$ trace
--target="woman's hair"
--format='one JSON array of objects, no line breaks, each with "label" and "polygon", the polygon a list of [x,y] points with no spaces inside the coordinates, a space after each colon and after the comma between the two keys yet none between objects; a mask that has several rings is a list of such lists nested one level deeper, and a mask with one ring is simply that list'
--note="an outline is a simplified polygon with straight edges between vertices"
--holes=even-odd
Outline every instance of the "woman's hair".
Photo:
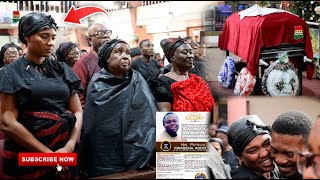
[{"label": "woman's hair", "polygon": [[111,41],[107,42],[106,42],[100,46],[98,50],[98,54],[99,58],[98,63],[101,68],[105,68],[107,70],[108,65],[107,60],[108,60],[113,49],[118,43],[124,43],[128,45],[129,47],[128,43],[120,39],[112,39]]},{"label": "woman's hair", "polygon": [[43,30],[52,28],[56,30],[58,27],[55,21],[51,16],[41,12],[33,12],[26,15],[22,16],[19,22],[18,29],[18,33],[19,39],[23,44],[27,45],[27,40],[26,42],[25,37],[35,34]]},{"label": "woman's hair", "polygon": [[131,55],[130,53],[131,58],[137,56],[141,55],[140,48],[138,47],[134,47],[136,48],[131,48]]},{"label": "woman's hair", "polygon": [[4,55],[6,51],[9,47],[12,47],[17,48],[18,51],[17,45],[16,45],[13,43],[8,43],[3,46],[2,47],[0,53],[0,67],[3,67],[4,65]]},{"label": "woman's hair", "polygon": [[56,57],[59,62],[66,62],[66,59],[68,55],[73,48],[78,47],[76,43],[70,42],[65,42],[60,44],[58,49],[56,51]]},{"label": "woman's hair", "polygon": [[20,46],[16,45],[18,51],[21,50],[22,51],[23,50]]}]

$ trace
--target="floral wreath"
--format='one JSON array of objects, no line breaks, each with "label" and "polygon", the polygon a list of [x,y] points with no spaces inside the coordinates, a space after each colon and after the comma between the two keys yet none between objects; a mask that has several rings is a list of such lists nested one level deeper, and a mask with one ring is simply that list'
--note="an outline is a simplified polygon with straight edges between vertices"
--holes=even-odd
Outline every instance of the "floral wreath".
[{"label": "floral wreath", "polygon": [[[280,57],[280,59],[271,64],[269,68],[267,69],[266,70],[262,78],[262,89],[263,93],[269,96],[295,96],[299,94],[300,90],[300,81],[294,65],[286,60],[284,62]],[[283,58],[287,59],[287,55]]]}]

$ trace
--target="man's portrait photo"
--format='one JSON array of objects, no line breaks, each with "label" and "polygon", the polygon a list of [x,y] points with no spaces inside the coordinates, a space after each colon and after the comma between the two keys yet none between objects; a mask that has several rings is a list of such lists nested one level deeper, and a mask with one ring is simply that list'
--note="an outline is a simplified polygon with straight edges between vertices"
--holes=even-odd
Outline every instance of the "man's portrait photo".
[{"label": "man's portrait photo", "polygon": [[179,123],[179,117],[174,113],[170,112],[166,114],[165,114],[163,118],[163,122],[162,123],[165,130],[158,135],[157,138],[157,142],[168,141],[170,142],[175,141],[181,141],[181,137],[178,132],[180,124]]}]

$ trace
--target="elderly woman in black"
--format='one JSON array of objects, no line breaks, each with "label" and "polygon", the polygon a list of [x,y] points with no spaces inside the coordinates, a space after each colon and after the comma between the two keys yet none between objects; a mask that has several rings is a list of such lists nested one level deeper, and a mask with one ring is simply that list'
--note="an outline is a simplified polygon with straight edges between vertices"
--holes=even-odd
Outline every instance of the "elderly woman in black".
[{"label": "elderly woman in black", "polygon": [[0,119],[0,128],[5,134],[4,150],[1,154],[3,158],[3,173],[9,177],[20,178],[53,178],[57,176],[65,178],[70,178],[70,172],[67,167],[62,168],[64,173],[55,173],[58,171],[53,167],[22,167],[18,165],[18,153],[23,152],[54,153],[54,152],[65,153],[73,152],[77,142],[82,124],[82,110],[78,96],[78,92],[83,90],[80,81],[68,66],[64,63],[48,59],[53,50],[57,26],[54,19],[49,15],[43,13],[33,12],[22,17],[19,23],[19,40],[27,46],[27,53],[16,61],[4,67],[0,72],[0,100],[1,104]]},{"label": "elderly woman in black", "polygon": [[270,128],[266,125],[263,122],[257,115],[248,115],[240,118],[232,123],[228,131],[228,143],[232,146],[233,150],[238,157],[241,162],[241,164],[239,168],[231,172],[232,179],[268,179],[272,178],[279,179],[279,172],[276,168],[271,158],[271,149],[270,142],[271,144]]},{"label": "elderly woman in black", "polygon": [[79,161],[82,173],[87,175],[88,177],[92,177],[110,174],[128,170],[132,170],[145,167],[154,154],[156,140],[155,135],[155,120],[156,106],[148,85],[140,73],[131,68],[130,47],[126,42],[118,39],[114,39],[109,42],[107,42],[99,48],[99,65],[102,69],[94,75],[89,84],[87,92],[87,98],[84,111],[84,121],[83,128],[81,132]]},{"label": "elderly woman in black", "polygon": [[169,38],[161,41],[161,45],[167,59],[172,65],[171,71],[162,76],[158,78],[150,78],[148,81],[150,87],[156,100],[158,101],[158,106],[161,111],[197,111],[212,112],[215,102],[212,96],[210,89],[208,85],[202,78],[198,76],[193,74],[189,74],[188,71],[193,66],[194,56],[190,44],[185,41],[185,39],[177,38]]},{"label": "elderly woman in black", "polygon": [[3,46],[2,47],[0,53],[0,68],[7,64],[9,64],[13,62],[19,58],[19,53],[18,49],[16,45],[12,43],[8,43]]},{"label": "elderly woman in black", "polygon": [[74,68],[73,67],[76,62],[80,57],[80,52],[78,47],[77,44],[76,44],[72,42],[63,42],[65,43],[61,43],[59,47],[56,51],[56,56],[58,61],[63,62],[65,62],[70,68]]}]

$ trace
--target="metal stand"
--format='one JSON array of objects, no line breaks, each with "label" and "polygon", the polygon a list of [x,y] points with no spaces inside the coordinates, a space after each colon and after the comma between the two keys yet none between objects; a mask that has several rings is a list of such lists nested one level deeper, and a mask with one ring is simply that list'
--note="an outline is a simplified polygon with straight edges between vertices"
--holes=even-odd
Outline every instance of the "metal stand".
[{"label": "metal stand", "polygon": [[[300,90],[299,95],[302,95],[302,68],[305,54],[303,45],[304,44],[301,43],[297,44],[284,44],[277,46],[272,47],[270,48],[266,48],[262,49],[260,56],[260,59],[262,59],[267,62],[273,61],[277,59],[279,54],[285,52],[287,52],[289,57],[297,57],[298,63],[298,74],[300,86]],[[259,90],[261,89],[260,74],[260,70],[257,71],[256,78],[257,76],[256,83],[254,88],[254,92],[259,95]],[[261,67],[261,74],[264,74],[264,70],[267,68],[263,66],[258,66]],[[230,51],[226,50],[226,56],[229,56],[229,52]]]}]

